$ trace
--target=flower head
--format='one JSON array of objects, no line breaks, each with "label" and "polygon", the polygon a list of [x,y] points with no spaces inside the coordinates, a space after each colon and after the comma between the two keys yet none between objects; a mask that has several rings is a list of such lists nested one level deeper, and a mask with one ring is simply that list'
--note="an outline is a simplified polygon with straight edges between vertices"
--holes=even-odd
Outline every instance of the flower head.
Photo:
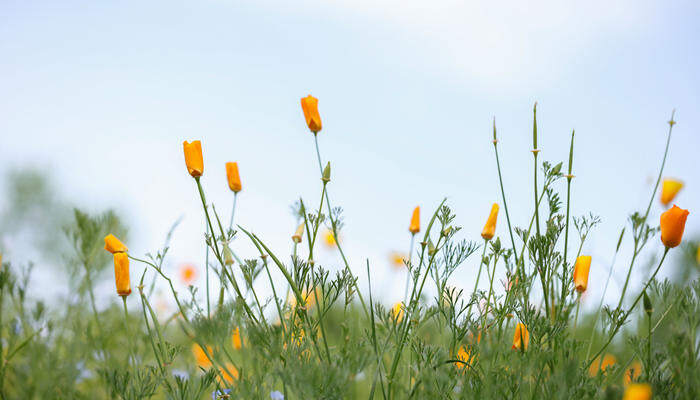
[{"label": "flower head", "polygon": [[405,261],[407,261],[407,258],[405,254],[398,252],[392,252],[389,257],[392,265],[396,268],[399,269],[405,267]]},{"label": "flower head", "polygon": [[[598,358],[595,359],[589,368],[589,376],[596,376],[599,370],[604,372],[610,367],[617,363],[617,358],[613,355],[608,353],[603,356],[602,361]],[[600,369],[597,368],[600,363]]]},{"label": "flower head", "polygon": [[649,384],[641,383],[636,384],[630,384],[626,389],[622,400],[650,400],[652,396],[652,389]]},{"label": "flower head", "polygon": [[241,349],[242,345],[240,330],[237,326],[233,331],[232,336],[232,345],[235,350]]},{"label": "flower head", "polygon": [[634,382],[639,378],[641,374],[642,366],[639,361],[634,361],[630,366],[625,373],[624,378],[625,384],[628,385]]},{"label": "flower head", "polygon": [[323,237],[324,241],[325,244],[329,247],[334,247],[337,243],[335,235],[334,235],[332,230],[328,229],[329,230],[326,230]]},{"label": "flower head", "polygon": [[237,368],[231,363],[227,363],[219,369],[220,377],[218,377],[219,382],[222,384],[226,383],[230,384],[234,382],[234,380],[238,379],[239,375]]},{"label": "flower head", "polygon": [[395,319],[397,323],[401,321],[403,317],[404,311],[401,302],[396,302],[398,303],[395,303],[391,310],[391,314],[394,319]]},{"label": "flower head", "polygon": [[529,332],[526,326],[522,323],[518,323],[516,326],[513,339],[513,343],[512,348],[515,349],[519,349],[524,351],[528,349],[529,343]]},{"label": "flower head", "polygon": [[301,99],[301,104],[305,119],[308,127],[312,132],[317,133],[322,129],[322,125],[320,115],[318,109],[318,99],[310,95]]},{"label": "flower head", "polygon": [[196,279],[197,273],[196,268],[191,264],[183,264],[180,269],[180,278],[184,284],[189,285]]},{"label": "flower head", "polygon": [[663,205],[666,206],[672,202],[678,193],[683,187],[684,185],[682,181],[670,178],[666,178],[663,180],[660,200]]},{"label": "flower head", "polygon": [[420,230],[420,208],[418,205],[414,210],[410,221],[409,230],[412,234],[417,234]]},{"label": "flower head", "polygon": [[196,362],[199,367],[206,369],[210,368],[213,365],[207,354],[211,355],[213,352],[212,346],[206,345],[207,352],[205,352],[203,348],[198,344],[194,343],[192,346],[192,352]]},{"label": "flower head", "polygon": [[662,214],[660,218],[661,240],[667,248],[672,248],[678,246],[681,242],[687,217],[689,214],[688,210],[684,210],[674,205],[673,207]]},{"label": "flower head", "polygon": [[183,147],[186,165],[189,173],[192,177],[199,177],[203,175],[204,166],[203,165],[203,158],[201,144],[200,140],[196,140],[190,143],[187,141],[183,141]]},{"label": "flower head", "polygon": [[590,256],[579,256],[576,261],[574,271],[574,281],[575,289],[580,293],[585,292],[587,288],[589,273],[592,257]]},{"label": "flower head", "polygon": [[109,234],[104,238],[105,244],[105,249],[111,253],[124,252],[128,251],[128,248],[117,238],[113,234]]},{"label": "flower head", "polygon": [[115,272],[115,278],[116,288],[118,295],[123,296],[128,296],[131,292],[130,284],[129,263],[129,259],[127,254],[122,252],[113,253]]},{"label": "flower head", "polygon": [[231,191],[237,193],[242,190],[242,187],[237,162],[227,162],[225,165],[228,184]]},{"label": "flower head", "polygon": [[458,353],[456,358],[463,363],[455,363],[455,367],[458,369],[470,368],[472,363],[475,356],[472,356],[472,352],[464,346],[461,346],[458,351]]},{"label": "flower head", "polygon": [[495,234],[495,232],[499,207],[497,203],[493,203],[491,210],[486,223],[481,234],[482,238],[488,241],[492,239]]}]

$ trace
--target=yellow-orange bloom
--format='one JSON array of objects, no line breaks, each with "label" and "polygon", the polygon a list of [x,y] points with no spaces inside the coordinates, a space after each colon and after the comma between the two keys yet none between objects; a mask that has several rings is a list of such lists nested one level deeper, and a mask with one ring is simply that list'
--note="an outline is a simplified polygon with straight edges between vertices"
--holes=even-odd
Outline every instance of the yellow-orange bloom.
[{"label": "yellow-orange bloom", "polygon": [[474,358],[471,353],[465,346],[461,346],[458,351],[457,359],[464,363],[455,363],[455,367],[458,369],[470,368]]},{"label": "yellow-orange bloom", "polygon": [[600,363],[600,371],[605,372],[606,368],[607,369],[618,362],[615,356],[611,354],[605,354],[601,363],[600,358],[596,358],[593,362],[589,368],[589,376],[596,376],[598,372],[598,364]]},{"label": "yellow-orange bloom", "polygon": [[671,248],[678,246],[681,242],[687,217],[689,212],[674,205],[672,208],[663,213],[660,218],[661,240],[666,247]]},{"label": "yellow-orange bloom", "polygon": [[650,385],[641,383],[643,384],[632,384],[627,387],[623,396],[623,400],[650,400],[652,397],[652,389]]},{"label": "yellow-orange bloom", "polygon": [[579,256],[576,261],[574,271],[574,279],[575,289],[580,293],[585,292],[587,288],[589,273],[592,257],[590,256]]},{"label": "yellow-orange bloom", "polygon": [[203,158],[201,144],[200,140],[196,140],[191,143],[184,141],[183,144],[184,153],[186,165],[189,173],[192,177],[199,177],[203,175],[204,166],[203,165]]},{"label": "yellow-orange bloom", "polygon": [[232,345],[235,350],[241,349],[242,345],[241,337],[240,335],[240,331],[238,327],[237,327],[233,330],[232,339]]},{"label": "yellow-orange bloom", "polygon": [[390,255],[390,260],[392,264],[395,268],[400,269],[404,267],[405,265],[404,261],[408,259],[407,258],[403,253],[397,252],[392,252]]},{"label": "yellow-orange bloom", "polygon": [[418,205],[414,210],[411,219],[409,227],[409,231],[413,234],[419,233],[420,229],[420,208]]},{"label": "yellow-orange bloom", "polygon": [[518,323],[515,328],[515,333],[514,333],[512,349],[518,349],[527,350],[529,345],[529,332],[526,326],[522,323]]},{"label": "yellow-orange bloom", "polygon": [[228,162],[225,164],[226,168],[226,172],[228,183],[230,190],[237,194],[242,188],[237,162]]},{"label": "yellow-orange bloom", "polygon": [[698,248],[696,252],[696,261],[699,265],[700,263],[700,246],[698,246]]},{"label": "yellow-orange bloom", "polygon": [[105,249],[111,253],[125,252],[129,250],[121,241],[112,234],[108,234],[104,239],[105,243]]},{"label": "yellow-orange bloom", "polygon": [[191,284],[196,278],[197,273],[195,267],[191,264],[184,264],[180,269],[180,277],[183,283],[187,285]]},{"label": "yellow-orange bloom", "polygon": [[481,234],[482,238],[486,240],[491,240],[495,234],[495,232],[499,207],[497,203],[493,203],[489,216]]},{"label": "yellow-orange bloom", "polygon": [[639,361],[634,361],[630,366],[625,373],[624,377],[625,385],[629,385],[638,379],[641,374],[642,366]]},{"label": "yellow-orange bloom", "polygon": [[331,247],[335,246],[337,242],[332,230],[327,230],[324,234],[324,240],[325,244],[329,247]]},{"label": "yellow-orange bloom", "polygon": [[122,252],[114,253],[115,281],[118,295],[123,296],[128,296],[131,292],[130,284],[129,263],[129,259],[127,254]]},{"label": "yellow-orange bloom", "polygon": [[[234,380],[238,379],[239,375],[238,370],[230,363],[226,363],[224,367],[220,368],[219,371],[222,376],[217,378],[220,384],[230,384],[234,382]],[[223,376],[223,383],[221,378]]]},{"label": "yellow-orange bloom", "polygon": [[683,182],[675,179],[670,178],[666,178],[663,180],[660,200],[662,204],[666,206],[671,203],[678,193],[684,186]]},{"label": "yellow-orange bloom", "polygon": [[[192,352],[196,362],[199,367],[206,369],[210,368],[213,364],[205,352],[200,345],[194,343],[192,346]],[[213,354],[213,350],[210,345],[206,345],[207,352],[211,355]]]},{"label": "yellow-orange bloom", "polygon": [[301,99],[301,104],[305,119],[308,127],[312,132],[316,133],[322,129],[322,125],[320,115],[318,109],[318,99],[310,95]]},{"label": "yellow-orange bloom", "polygon": [[395,304],[394,305],[391,310],[392,317],[398,322],[401,322],[403,315],[404,311],[402,307],[402,304],[403,303],[399,302]]}]

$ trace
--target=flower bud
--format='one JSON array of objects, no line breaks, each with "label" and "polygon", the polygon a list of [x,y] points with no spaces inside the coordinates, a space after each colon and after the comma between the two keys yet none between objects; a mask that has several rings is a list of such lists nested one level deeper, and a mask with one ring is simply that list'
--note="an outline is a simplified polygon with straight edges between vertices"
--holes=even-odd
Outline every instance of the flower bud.
[{"label": "flower bud", "polygon": [[491,240],[495,234],[495,230],[496,226],[499,207],[497,203],[493,203],[491,210],[486,223],[482,231],[481,235],[484,240]]},{"label": "flower bud", "polygon": [[663,181],[660,199],[661,203],[666,206],[672,202],[678,193],[683,187],[684,185],[682,181],[670,178],[665,178]]},{"label": "flower bud", "polygon": [[191,143],[184,141],[183,143],[183,147],[186,165],[189,173],[192,177],[199,177],[203,175],[204,166],[203,165],[203,158],[201,144],[200,140],[196,140]]},{"label": "flower bud", "polygon": [[305,224],[302,222],[297,228],[295,232],[292,236],[292,240],[296,243],[301,243],[305,227]]},{"label": "flower bud", "polygon": [[653,312],[653,306],[650,299],[647,294],[645,290],[643,293],[643,304],[645,312],[649,318],[651,316]]},{"label": "flower bud", "polygon": [[413,234],[419,233],[420,229],[420,208],[418,205],[414,210],[411,219],[409,227],[409,231]]},{"label": "flower bud", "polygon": [[331,169],[330,162],[328,162],[326,166],[323,170],[322,175],[322,180],[324,183],[328,183],[330,180],[331,173]]},{"label": "flower bud", "polygon": [[239,173],[238,166],[237,162],[227,162],[225,165],[228,184],[231,191],[237,193],[242,190],[242,186]]},{"label": "flower bud", "polygon": [[229,246],[228,247],[228,243],[224,243],[223,248],[223,253],[224,263],[226,266],[230,266],[234,264],[234,261],[232,252]]},{"label": "flower bud", "polygon": [[115,274],[115,278],[116,288],[118,295],[123,296],[128,296],[131,292],[130,284],[129,263],[129,259],[127,254],[122,252],[118,252],[113,255],[114,260]]},{"label": "flower bud", "polygon": [[322,129],[322,125],[320,115],[318,109],[318,99],[310,95],[301,99],[301,104],[304,115],[308,128],[315,134]]},{"label": "flower bud", "polygon": [[681,242],[687,217],[689,212],[674,205],[673,207],[662,214],[660,218],[661,240],[667,248],[672,248],[678,246]]},{"label": "flower bud", "polygon": [[129,250],[120,240],[113,235],[109,234],[104,238],[105,244],[105,249],[111,253],[125,252]]},{"label": "flower bud", "polygon": [[592,257],[590,256],[579,256],[576,261],[574,271],[574,276],[573,276],[575,288],[580,294],[586,291],[587,287],[590,268]]}]

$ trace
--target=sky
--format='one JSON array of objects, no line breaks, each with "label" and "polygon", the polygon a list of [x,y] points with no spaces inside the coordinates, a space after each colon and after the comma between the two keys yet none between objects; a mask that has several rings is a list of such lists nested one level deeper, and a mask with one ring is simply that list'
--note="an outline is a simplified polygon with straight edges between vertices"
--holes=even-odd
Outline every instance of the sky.
[{"label": "sky", "polygon": [[[404,272],[389,268],[390,251],[408,251],[410,236],[407,229],[412,208],[421,205],[423,225],[444,196],[456,213],[461,237],[477,241],[492,202],[502,203],[491,140],[493,118],[497,124],[505,188],[513,225],[525,226],[532,212],[532,108],[537,101],[540,160],[566,161],[572,129],[576,130],[571,215],[596,214],[602,219],[581,250],[593,256],[590,297],[599,299],[619,232],[631,212],[646,207],[660,163],[671,111],[676,109],[676,125],[664,174],[687,183],[676,203],[691,210],[686,235],[697,235],[700,224],[693,211],[700,197],[696,156],[700,123],[700,6],[697,2],[607,1],[464,2],[454,1],[230,1],[226,0],[89,2],[4,0],[0,5],[0,176],[16,168],[34,167],[45,171],[67,199],[92,212],[114,207],[124,216],[131,231],[129,249],[138,256],[159,249],[170,226],[180,217],[166,268],[174,274],[183,262],[202,266],[204,257],[202,208],[194,183],[185,170],[182,140],[202,140],[205,162],[204,189],[219,211],[228,217],[233,196],[226,185],[224,163],[238,161],[244,188],[239,197],[236,221],[265,239],[276,253],[289,254],[295,223],[290,207],[298,197],[317,205],[320,189],[313,137],[306,128],[298,99],[309,94],[317,96],[324,127],[318,137],[323,160],[332,162],[331,202],[343,207],[346,224],[341,239],[361,286],[366,284],[364,261],[370,261],[373,285],[383,302],[390,303],[402,297]],[[479,264],[475,255],[454,274],[450,284],[471,291]],[[624,279],[630,240],[624,243],[608,296],[613,297]],[[323,250],[319,261],[333,271],[341,265],[336,251]],[[243,258],[257,255],[248,241],[239,236],[232,246]],[[645,260],[660,255],[661,245],[654,242],[644,254]],[[649,221],[656,222],[662,209],[656,200]],[[506,239],[505,218],[501,213],[497,233]],[[636,286],[645,278],[642,272],[634,277]]]}]

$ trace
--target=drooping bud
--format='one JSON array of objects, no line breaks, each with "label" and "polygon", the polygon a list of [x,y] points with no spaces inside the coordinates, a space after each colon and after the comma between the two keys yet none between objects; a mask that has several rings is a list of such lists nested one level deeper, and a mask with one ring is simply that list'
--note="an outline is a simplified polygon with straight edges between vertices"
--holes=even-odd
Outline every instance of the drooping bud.
[{"label": "drooping bud", "polygon": [[229,243],[224,243],[223,248],[223,253],[224,263],[226,266],[230,266],[234,264],[233,254],[228,244]]}]

